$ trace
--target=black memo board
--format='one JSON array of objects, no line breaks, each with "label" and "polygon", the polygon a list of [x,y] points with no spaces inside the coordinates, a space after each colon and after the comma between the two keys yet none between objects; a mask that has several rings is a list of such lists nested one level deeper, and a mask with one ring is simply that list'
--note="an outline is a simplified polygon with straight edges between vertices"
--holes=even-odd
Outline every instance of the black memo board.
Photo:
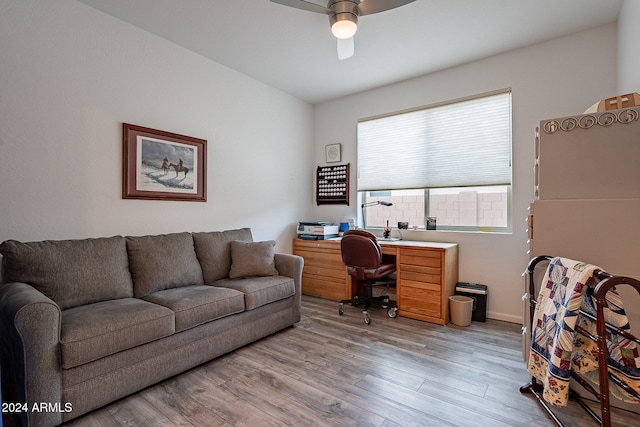
[{"label": "black memo board", "polygon": [[350,164],[345,165],[325,166],[317,166],[316,179],[316,199],[317,205],[326,204],[344,204],[349,205],[349,186]]}]

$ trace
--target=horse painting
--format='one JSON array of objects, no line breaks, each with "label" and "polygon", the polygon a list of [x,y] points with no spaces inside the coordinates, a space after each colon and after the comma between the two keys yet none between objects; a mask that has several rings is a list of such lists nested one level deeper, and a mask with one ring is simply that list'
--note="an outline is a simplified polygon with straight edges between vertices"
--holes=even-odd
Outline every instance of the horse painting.
[{"label": "horse painting", "polygon": [[176,177],[178,177],[179,172],[184,172],[185,179],[189,170],[189,169],[183,165],[182,159],[180,159],[179,164],[170,163],[169,166],[174,168],[176,172]]}]

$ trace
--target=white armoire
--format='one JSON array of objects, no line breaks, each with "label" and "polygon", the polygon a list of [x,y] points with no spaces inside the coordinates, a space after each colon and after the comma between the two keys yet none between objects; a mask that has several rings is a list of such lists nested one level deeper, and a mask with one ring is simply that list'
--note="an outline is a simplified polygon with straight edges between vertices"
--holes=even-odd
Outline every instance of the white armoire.
[{"label": "white armoire", "polygon": [[[597,265],[609,273],[640,279],[640,106],[630,108],[541,121],[536,131],[534,172],[535,176],[534,201],[530,206],[529,225],[529,250],[530,258],[540,255],[561,256]],[[620,291],[634,334],[640,336],[640,297],[631,287],[621,287]],[[528,307],[525,311],[523,333],[530,333]],[[618,406],[616,399],[612,399],[612,405]],[[526,339],[525,352],[530,340]]]},{"label": "white armoire", "polygon": [[561,256],[595,264],[612,274],[630,276],[640,280],[640,107],[624,109],[541,121],[536,133],[534,172],[535,176],[534,201],[530,207],[529,231],[530,257],[541,255]]}]

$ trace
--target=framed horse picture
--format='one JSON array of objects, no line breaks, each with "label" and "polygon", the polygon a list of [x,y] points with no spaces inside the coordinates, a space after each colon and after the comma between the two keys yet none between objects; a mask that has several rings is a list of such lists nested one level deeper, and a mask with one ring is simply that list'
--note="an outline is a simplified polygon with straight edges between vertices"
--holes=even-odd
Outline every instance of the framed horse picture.
[{"label": "framed horse picture", "polygon": [[123,122],[123,199],[140,199],[206,202],[206,140],[186,136],[129,124]]}]

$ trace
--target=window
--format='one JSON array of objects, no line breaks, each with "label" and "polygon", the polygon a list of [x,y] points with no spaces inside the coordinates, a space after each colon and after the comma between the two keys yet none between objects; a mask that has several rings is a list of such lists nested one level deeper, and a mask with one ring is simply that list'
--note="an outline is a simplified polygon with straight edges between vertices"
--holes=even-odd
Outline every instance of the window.
[{"label": "window", "polygon": [[[408,222],[410,227],[424,229],[426,217],[437,217],[437,229],[507,232],[511,229],[510,211],[511,189],[511,95],[509,90],[463,100],[360,121],[358,125],[358,189],[361,202],[369,205],[361,214],[367,227],[383,227],[387,222],[395,228],[399,221]],[[379,200],[391,202],[392,206],[370,204]]]}]

